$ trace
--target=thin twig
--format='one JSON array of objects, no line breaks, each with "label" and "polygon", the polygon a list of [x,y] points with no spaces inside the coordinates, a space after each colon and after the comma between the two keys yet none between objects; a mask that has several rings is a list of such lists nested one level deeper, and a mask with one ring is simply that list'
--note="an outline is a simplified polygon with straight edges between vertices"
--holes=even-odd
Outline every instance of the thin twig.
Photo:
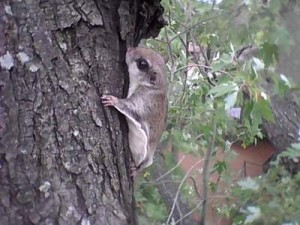
[{"label": "thin twig", "polygon": [[212,17],[205,20],[201,20],[191,26],[183,31],[177,34],[173,37],[170,39],[170,43],[171,42],[177,38],[177,37],[182,35],[183,34],[187,32],[193,28],[203,23],[214,19],[220,16],[221,15],[217,15],[217,16]]},{"label": "thin twig", "polygon": [[183,156],[182,157],[174,167],[169,170],[164,174],[156,179],[155,178],[155,182],[157,182],[169,174],[178,167],[179,167],[179,166],[186,156],[185,155]]},{"label": "thin twig", "polygon": [[166,184],[171,183],[175,185],[178,184],[180,184],[180,181],[166,180],[162,180],[164,181],[157,181],[159,182],[153,181],[142,181],[138,183],[140,184],[147,185],[151,185],[151,186],[159,184]]},{"label": "thin twig", "polygon": [[[178,37],[180,41],[183,45],[183,46],[186,50],[187,47],[186,44],[181,36],[178,36]],[[176,34],[176,31],[171,27],[168,28],[172,31],[173,31],[174,34]]]},{"label": "thin twig", "polygon": [[166,223],[167,224],[169,223],[172,215],[175,208],[176,203],[179,196],[180,190],[183,185],[185,181],[189,176],[189,175],[194,168],[204,160],[202,159],[200,160],[198,160],[187,172],[183,178],[179,186],[178,186],[176,194],[174,200],[171,211],[170,212],[167,220]]},{"label": "thin twig", "polygon": [[183,220],[183,219],[187,217],[195,211],[199,206],[203,204],[203,200],[201,201],[191,210],[189,211],[191,212],[189,212],[183,216],[178,220],[174,223],[177,224]]},{"label": "thin twig", "polygon": [[[174,71],[174,73],[176,73],[187,68],[196,66],[197,67],[201,67],[206,68],[211,70],[213,69],[212,67],[201,64],[192,64],[194,65],[189,65],[181,67]],[[226,75],[230,75],[231,74],[223,70],[217,70],[214,72],[219,72]]]},{"label": "thin twig", "polygon": [[[203,206],[201,211],[200,224],[201,225],[205,225],[206,213],[207,208],[208,190],[208,185],[209,165],[210,159],[212,155],[214,149],[216,136],[217,125],[216,116],[214,116],[212,122],[213,132],[211,141],[206,153],[203,166],[203,175],[202,173],[203,179],[203,190],[202,194],[204,202],[203,201]],[[214,109],[216,109],[216,103],[214,103]]]},{"label": "thin twig", "polygon": [[173,55],[171,43],[171,41],[169,41],[169,37],[167,33],[167,29],[165,28],[164,27],[164,31],[166,42],[167,43],[169,58],[170,56],[172,66],[175,65],[175,61]]},{"label": "thin twig", "polygon": [[203,199],[202,198],[199,192],[198,191],[195,179],[193,177],[189,176],[189,177],[192,181],[193,183],[194,189],[196,193],[199,198],[199,199]]}]

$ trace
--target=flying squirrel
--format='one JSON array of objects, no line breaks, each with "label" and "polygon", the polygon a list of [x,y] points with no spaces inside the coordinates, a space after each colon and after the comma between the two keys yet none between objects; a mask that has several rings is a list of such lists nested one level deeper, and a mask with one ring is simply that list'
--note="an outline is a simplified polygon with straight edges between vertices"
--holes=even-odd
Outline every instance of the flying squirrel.
[{"label": "flying squirrel", "polygon": [[153,163],[153,156],[161,136],[165,128],[167,113],[168,102],[167,97],[167,84],[165,76],[165,63],[162,57],[156,52],[148,48],[137,47],[135,48],[128,48],[126,54],[126,63],[128,67],[129,77],[129,88],[127,96],[124,100],[111,95],[105,95],[101,96],[104,106],[113,106],[126,117],[129,129],[128,135],[130,148],[134,162],[134,164],[131,169],[131,176],[135,177],[138,172],[149,166]]}]

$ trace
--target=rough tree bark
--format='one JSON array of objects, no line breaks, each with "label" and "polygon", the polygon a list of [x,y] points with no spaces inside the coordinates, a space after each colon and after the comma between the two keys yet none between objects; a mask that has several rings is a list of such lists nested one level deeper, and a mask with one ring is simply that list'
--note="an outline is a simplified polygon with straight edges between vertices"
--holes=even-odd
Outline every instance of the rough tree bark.
[{"label": "rough tree bark", "polygon": [[285,48],[280,49],[278,72],[284,74],[289,77],[292,77],[294,81],[300,82],[299,68],[300,66],[299,54],[300,50],[300,22],[299,18],[300,12],[300,2],[295,0],[290,0],[282,5],[280,12],[281,20],[280,20],[282,24],[289,33],[291,39],[292,39],[293,43],[288,50]]},{"label": "rough tree bark", "polygon": [[[277,151],[269,160],[264,163],[263,168],[266,173],[270,166],[269,163],[276,158],[279,153],[286,150],[293,143],[299,142],[300,138],[300,107],[299,105],[300,95],[298,90],[291,90],[284,96],[274,95],[271,99],[271,108],[274,116],[275,122],[267,121],[263,121],[263,129],[269,141],[270,141]],[[283,158],[282,161],[287,170],[294,174],[300,171],[300,159],[295,159]]]},{"label": "rough tree bark", "polygon": [[[300,97],[299,90],[292,89],[284,96],[275,95],[271,96],[271,108],[274,116],[275,122],[267,121],[263,121],[262,128],[268,139],[270,141],[277,151],[269,160],[265,162],[263,167],[265,172],[269,169],[271,161],[277,157],[278,153],[286,150],[293,143],[299,142],[300,138]],[[277,71],[285,75],[298,83],[300,80],[299,70],[300,62],[298,55],[300,50],[300,37],[299,33],[300,29],[299,13],[300,6],[300,2],[295,0],[289,0],[285,2],[281,2],[280,17],[280,21],[282,25],[288,31],[290,36],[293,41],[293,44],[287,52],[286,46],[279,46],[279,61]],[[290,172],[295,173],[300,171],[300,159],[292,159],[284,158],[283,163]],[[269,78],[263,81],[261,85],[266,89],[269,94],[272,94],[273,85],[272,76],[276,76],[273,74],[269,74],[265,78]],[[245,13],[240,13],[236,20],[239,22],[241,21],[240,15],[245,16]],[[250,18],[246,17],[246,22],[248,23]],[[262,2],[266,3],[269,1],[264,1]]]},{"label": "rough tree bark", "polygon": [[[277,154],[285,150],[293,143],[299,142],[300,138],[300,97],[299,90],[291,90],[283,97],[277,95],[271,98],[271,107],[276,122],[264,121],[263,124],[263,128],[268,138],[277,150],[274,156],[264,164],[264,170],[266,171],[270,167],[269,163],[278,156]],[[279,64],[277,69],[279,73],[285,74],[287,77],[292,78],[293,81],[300,82],[299,68],[300,62],[298,55],[300,51],[300,34],[299,36],[300,24],[299,17],[300,1],[290,0],[281,5],[280,15],[282,24],[289,33],[290,36],[293,41],[293,44],[288,51],[280,46]],[[300,159],[291,159],[285,158],[281,160],[290,173],[296,173],[300,171]],[[272,88],[271,84],[270,88]]]},{"label": "rough tree bark", "polygon": [[93,225],[98,224],[136,224],[134,209],[133,186],[129,176],[130,153],[128,149],[126,124],[124,118],[118,114],[116,110],[105,108],[100,104],[99,97],[104,93],[112,93],[119,97],[123,96],[123,88],[128,78],[124,75],[127,69],[124,61],[126,46],[137,44],[141,38],[157,35],[164,22],[161,16],[163,11],[158,0],[152,1],[133,1],[67,0],[63,1],[53,0],[31,1],[6,0],[0,2],[0,177],[0,225],[47,224]]}]

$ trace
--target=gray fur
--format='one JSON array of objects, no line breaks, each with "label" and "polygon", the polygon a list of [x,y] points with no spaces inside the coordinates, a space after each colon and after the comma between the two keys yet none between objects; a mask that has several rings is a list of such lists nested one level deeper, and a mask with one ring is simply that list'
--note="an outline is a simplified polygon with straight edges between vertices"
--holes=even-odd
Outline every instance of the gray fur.
[{"label": "gray fur", "polygon": [[[157,53],[150,49],[137,47],[139,48],[128,48],[126,55],[126,62],[128,66],[130,81],[128,94],[126,99],[118,99],[112,96],[104,96],[102,97],[104,105],[112,105],[119,111],[126,116],[129,128],[129,144],[135,164],[136,170],[140,170],[152,164],[153,160],[153,156],[165,126],[167,111],[166,83],[164,75],[164,68],[165,64],[161,56]],[[146,59],[150,67],[146,71],[142,71],[137,68],[136,60],[141,58]]]}]

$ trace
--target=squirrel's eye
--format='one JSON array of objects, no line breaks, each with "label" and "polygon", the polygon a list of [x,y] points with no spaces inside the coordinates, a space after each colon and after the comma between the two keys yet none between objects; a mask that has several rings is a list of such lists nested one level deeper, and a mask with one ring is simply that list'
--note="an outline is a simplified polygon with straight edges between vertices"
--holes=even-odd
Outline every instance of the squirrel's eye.
[{"label": "squirrel's eye", "polygon": [[149,67],[148,62],[144,59],[141,58],[141,59],[136,60],[138,69],[143,71],[148,69]]}]

